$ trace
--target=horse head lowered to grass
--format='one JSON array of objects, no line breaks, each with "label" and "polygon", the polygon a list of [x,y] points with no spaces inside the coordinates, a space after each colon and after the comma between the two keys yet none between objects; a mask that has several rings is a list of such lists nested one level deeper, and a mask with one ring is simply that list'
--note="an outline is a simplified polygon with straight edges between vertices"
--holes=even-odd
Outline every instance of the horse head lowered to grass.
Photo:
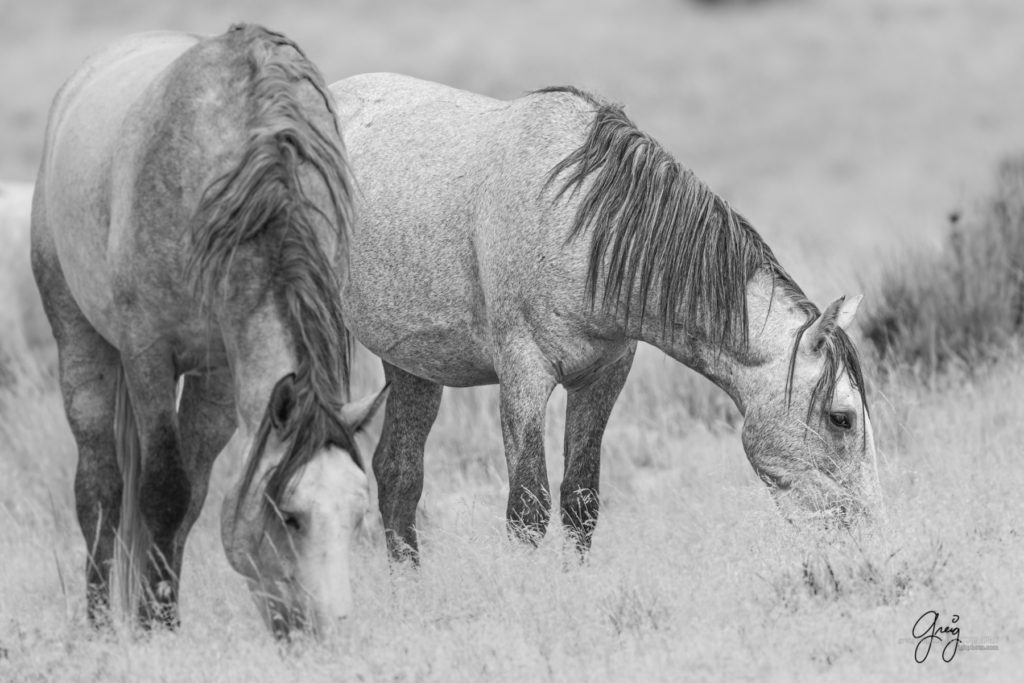
[{"label": "horse head lowered to grass", "polygon": [[[205,500],[212,463],[229,442],[247,458],[244,473],[222,510],[223,541],[233,567],[248,578],[254,599],[273,631],[283,635],[295,626],[326,630],[350,611],[349,541],[367,500],[367,480],[352,436],[381,400],[347,406],[349,342],[338,298],[350,237],[352,187],[333,105],[319,72],[288,38],[258,27],[240,25],[217,37],[204,39],[179,33],[147,33],[127,37],[96,54],[65,83],[52,105],[32,209],[32,266],[59,350],[60,383],[69,422],[80,452],[75,485],[77,516],[88,548],[86,574],[90,619],[101,621],[109,600],[112,559],[122,546],[124,607],[137,606],[144,623],[175,625],[184,544]],[[179,403],[176,384],[185,377]]]},{"label": "horse head lowered to grass", "polygon": [[546,529],[551,507],[543,447],[544,406],[556,383],[567,387],[564,475],[560,502],[562,521],[585,551],[597,521],[601,439],[613,405],[625,381],[638,340],[649,343],[711,379],[731,396],[745,417],[742,438],[749,461],[790,516],[803,511],[850,520],[879,509],[875,450],[858,353],[846,332],[861,298],[839,299],[822,312],[808,300],[752,226],[616,108],[574,88],[552,88],[505,102],[398,75],[370,73],[333,84],[350,160],[361,185],[360,228],[354,235],[342,306],[353,335],[382,358],[391,387],[383,436],[374,458],[381,510],[392,556],[417,556],[415,513],[423,482],[423,448],[444,387],[499,383],[501,419],[509,477],[508,524],[516,534],[535,540]]}]

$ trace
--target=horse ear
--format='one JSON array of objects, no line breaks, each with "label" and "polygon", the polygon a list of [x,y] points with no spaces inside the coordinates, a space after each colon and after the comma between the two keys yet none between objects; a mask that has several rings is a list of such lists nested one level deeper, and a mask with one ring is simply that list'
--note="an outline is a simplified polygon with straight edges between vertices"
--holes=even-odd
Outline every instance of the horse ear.
[{"label": "horse ear", "polygon": [[852,322],[863,299],[863,295],[859,294],[845,301],[840,307],[836,319],[836,326],[844,330],[848,330]]},{"label": "horse ear", "polygon": [[354,433],[361,431],[379,410],[384,403],[390,391],[390,382],[378,392],[362,399],[345,404],[341,410],[341,421]]},{"label": "horse ear", "polygon": [[[817,353],[826,339],[833,333],[837,325],[837,321],[845,302],[845,295],[832,302],[818,318],[808,327],[803,336],[802,346],[805,351],[812,353]],[[854,312],[857,306],[854,305]]]},{"label": "horse ear", "polygon": [[294,388],[295,374],[291,373],[278,381],[272,392],[268,409],[273,427],[281,432],[286,426],[295,403],[295,392]]}]

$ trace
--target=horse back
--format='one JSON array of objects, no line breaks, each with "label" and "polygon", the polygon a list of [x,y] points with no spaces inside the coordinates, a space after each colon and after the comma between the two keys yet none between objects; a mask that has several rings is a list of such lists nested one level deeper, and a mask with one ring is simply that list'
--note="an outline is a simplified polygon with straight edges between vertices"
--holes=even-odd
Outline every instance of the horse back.
[{"label": "horse back", "polygon": [[[91,60],[71,78],[58,95],[52,111],[40,184],[45,189],[39,224],[52,235],[53,252],[80,308],[93,325],[115,345],[126,336],[151,338],[172,335],[201,343],[200,336],[209,332],[208,317],[202,313],[187,273],[191,252],[189,231],[205,192],[247,154],[253,120],[261,120],[276,103],[290,100],[254,94],[254,51],[290,49],[261,29],[241,27],[207,39],[172,33],[139,34],[114,44]],[[297,86],[296,118],[309,117],[331,145],[340,146],[340,138],[329,140],[336,126],[331,105],[309,84]],[[318,206],[329,206],[329,180],[303,169],[305,193]],[[316,223],[325,245],[339,245],[327,215]],[[291,81],[298,72],[287,58],[275,62],[281,64],[278,81]]]},{"label": "horse back", "polygon": [[577,265],[584,259],[566,254],[568,232],[576,202],[566,201],[553,205],[545,184],[551,169],[585,140],[594,107],[570,93],[537,94],[503,101],[404,76],[368,73],[332,85],[350,158],[362,192],[351,256],[351,275],[343,299],[347,320],[362,343],[379,355],[413,373],[451,386],[495,382],[495,360],[504,337],[522,329],[522,316],[577,309],[584,274]]}]

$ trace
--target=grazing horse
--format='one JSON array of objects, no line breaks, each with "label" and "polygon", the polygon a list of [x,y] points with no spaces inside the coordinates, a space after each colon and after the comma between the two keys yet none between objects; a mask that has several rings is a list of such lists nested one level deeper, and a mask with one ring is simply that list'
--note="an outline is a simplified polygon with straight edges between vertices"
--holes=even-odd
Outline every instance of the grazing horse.
[{"label": "grazing horse", "polygon": [[510,101],[496,100],[399,75],[370,73],[332,84],[352,168],[360,183],[359,228],[354,235],[342,305],[352,334],[381,358],[391,387],[382,439],[372,460],[392,557],[417,556],[415,512],[422,488],[424,444],[438,409],[443,387],[500,383],[500,411],[509,482],[507,520],[513,533],[534,540],[545,531],[551,509],[543,448],[545,404],[556,383],[568,391],[561,504],[561,519],[583,552],[589,548],[597,517],[601,440],[611,409],[626,379],[638,340],[647,342],[709,378],[729,394],[745,417],[741,438],[751,464],[789,515],[830,512],[848,519],[879,504],[875,451],[858,354],[846,332],[861,298],[840,298],[822,312],[808,300],[752,226],[614,106],[573,88],[550,88]]},{"label": "grazing horse", "polygon": [[[87,545],[87,609],[92,623],[102,623],[109,600],[112,557],[123,546],[123,602],[147,624],[178,624],[177,602],[184,543],[205,501],[212,464],[222,449],[248,453],[243,474],[222,508],[223,542],[231,565],[246,577],[262,615],[276,635],[304,625],[319,632],[350,611],[348,551],[351,532],[367,502],[367,482],[352,436],[380,400],[347,405],[349,344],[338,297],[347,255],[351,217],[351,183],[332,101],[320,74],[291,40],[259,27],[240,25],[213,39],[165,32],[132,35],[95,54],[59,90],[51,109],[32,213],[32,267],[59,350],[60,387],[79,455],[75,484],[77,516]],[[179,403],[175,385],[184,377]]]}]

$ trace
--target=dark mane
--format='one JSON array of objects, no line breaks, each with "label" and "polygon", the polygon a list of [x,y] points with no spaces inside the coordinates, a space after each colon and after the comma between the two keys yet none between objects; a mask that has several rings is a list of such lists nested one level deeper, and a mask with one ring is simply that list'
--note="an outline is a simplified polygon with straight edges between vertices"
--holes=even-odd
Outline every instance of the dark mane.
[{"label": "dark mane", "polygon": [[[583,192],[585,181],[593,179],[580,200],[568,242],[591,230],[591,248],[587,282],[587,298],[593,306],[600,291],[605,308],[624,305],[628,323],[638,314],[640,325],[648,313],[648,301],[653,293],[659,320],[666,331],[673,332],[678,327],[689,333],[722,345],[747,345],[746,283],[762,269],[801,306],[813,307],[748,221],[733,210],[690,171],[676,162],[653,138],[638,129],[619,106],[598,103],[591,95],[583,99],[598,105],[586,142],[555,166],[548,177],[545,189],[565,173],[566,177],[554,200]],[[546,90],[576,93],[575,89],[558,88]],[[635,300],[640,311],[630,310]]]},{"label": "dark mane", "polygon": [[[544,186],[544,191],[565,177],[553,200],[581,195],[567,243],[579,238],[589,231],[590,247],[586,295],[590,306],[596,306],[599,293],[605,310],[623,307],[627,324],[636,321],[642,326],[652,297],[662,330],[673,335],[679,331],[742,354],[749,348],[746,284],[759,272],[767,273],[786,298],[807,316],[806,329],[820,314],[749,222],[706,186],[692,171],[684,168],[651,137],[637,128],[622,110],[574,87],[545,88],[538,93],[569,93],[592,105],[596,111],[585,142],[552,169]],[[830,403],[841,368],[846,367],[864,399],[864,385],[857,351],[843,330],[837,330],[823,347],[826,369],[812,397],[812,406],[823,396]],[[789,393],[797,346],[793,348],[790,369]]]},{"label": "dark mane", "polygon": [[[342,319],[339,279],[330,256],[321,249],[316,221],[323,220],[335,231],[339,250],[347,254],[351,218],[351,182],[335,114],[334,105],[319,71],[292,40],[257,26],[234,25],[222,39],[242,55],[249,80],[248,138],[238,163],[207,186],[192,220],[189,276],[201,300],[224,294],[231,265],[239,246],[262,238],[271,262],[271,290],[290,335],[297,362],[295,373],[295,403],[287,430],[286,453],[267,481],[267,505],[275,505],[293,478],[328,440],[348,441],[337,445],[351,447],[351,440],[337,418],[348,391],[351,341]],[[270,417],[265,413],[244,473],[241,500],[251,485],[270,434]],[[298,89],[306,83],[322,98],[330,128],[318,127],[299,98]],[[323,209],[311,200],[301,180],[301,171],[311,168],[328,190],[330,206]]]},{"label": "dark mane", "polygon": [[604,103],[594,95],[575,86],[569,85],[564,85],[560,86],[550,86],[533,91],[529,94],[545,94],[564,93],[572,95],[585,101],[596,109],[602,107]]}]

